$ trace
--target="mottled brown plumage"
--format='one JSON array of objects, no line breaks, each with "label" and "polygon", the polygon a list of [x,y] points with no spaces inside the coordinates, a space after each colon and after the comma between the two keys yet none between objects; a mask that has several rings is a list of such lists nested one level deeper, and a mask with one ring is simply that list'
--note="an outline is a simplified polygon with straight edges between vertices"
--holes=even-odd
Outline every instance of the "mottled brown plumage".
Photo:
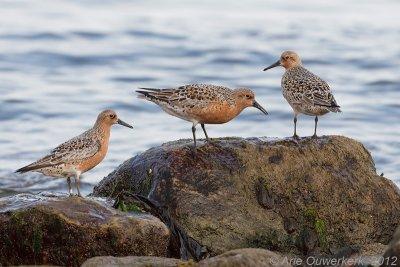
[{"label": "mottled brown plumage", "polygon": [[220,124],[228,122],[237,116],[244,108],[253,106],[259,109],[266,114],[268,113],[255,101],[254,93],[249,89],[245,88],[241,88],[233,90],[227,87],[204,84],[192,84],[176,88],[164,89],[142,88],[136,92],[140,93],[139,98],[143,98],[153,102],[160,106],[163,110],[169,114],[193,123],[192,129],[195,147],[196,145],[195,126],[200,123],[208,141],[209,140],[204,124]]},{"label": "mottled brown plumage", "polygon": [[315,121],[314,138],[316,135],[318,117],[329,112],[341,112],[340,108],[337,104],[335,99],[331,92],[329,85],[325,81],[302,66],[300,58],[295,52],[289,51],[285,51],[277,62],[264,69],[264,71],[278,66],[283,66],[286,70],[281,81],[282,91],[283,95],[294,111],[294,137],[298,137],[296,132],[297,116],[300,112],[307,115],[315,116]]},{"label": "mottled brown plumage", "polygon": [[110,134],[110,129],[113,124],[120,124],[131,128],[133,127],[119,119],[115,112],[111,110],[105,110],[99,114],[93,127],[85,132],[61,144],[54,149],[46,156],[28,165],[17,170],[16,172],[24,173],[30,171],[40,172],[45,175],[56,177],[63,177],[67,178],[69,188],[69,192],[71,195],[70,177],[75,177],[78,195],[80,195],[79,186],[79,178],[81,174],[91,169],[100,163],[104,158],[107,152]]}]

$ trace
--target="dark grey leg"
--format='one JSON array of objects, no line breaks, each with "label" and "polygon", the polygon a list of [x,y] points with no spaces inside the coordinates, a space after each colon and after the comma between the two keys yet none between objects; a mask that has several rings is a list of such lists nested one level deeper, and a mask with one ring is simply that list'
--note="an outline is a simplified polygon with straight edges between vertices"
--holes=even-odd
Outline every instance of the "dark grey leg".
[{"label": "dark grey leg", "polygon": [[193,124],[192,129],[194,144],[194,148],[196,148],[196,133],[195,135],[196,129],[194,125]]},{"label": "dark grey leg", "polygon": [[315,127],[313,137],[316,138],[317,138],[317,133],[316,135],[317,130],[318,116],[315,116]]},{"label": "dark grey leg", "polygon": [[67,177],[68,190],[70,197],[72,195],[71,180],[71,178],[69,177]]},{"label": "dark grey leg", "polygon": [[297,130],[296,132],[297,128],[297,114],[295,114],[294,119],[294,131],[293,138],[297,138],[296,139],[300,137],[297,135]]},{"label": "dark grey leg", "polygon": [[207,133],[205,129],[205,125],[203,124],[201,124],[201,126],[203,130],[206,137],[207,142],[211,141],[210,140]]},{"label": "dark grey leg", "polygon": [[78,197],[79,195],[81,198],[80,188],[80,172],[77,172],[76,175],[75,182],[77,190]]}]

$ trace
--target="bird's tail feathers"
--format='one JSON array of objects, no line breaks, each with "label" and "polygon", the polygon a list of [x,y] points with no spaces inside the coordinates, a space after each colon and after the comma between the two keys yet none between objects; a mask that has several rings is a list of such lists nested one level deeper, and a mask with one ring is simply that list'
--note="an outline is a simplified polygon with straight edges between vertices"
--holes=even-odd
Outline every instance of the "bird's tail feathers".
[{"label": "bird's tail feathers", "polygon": [[329,111],[337,113],[338,112],[342,112],[340,108],[340,106],[333,102],[333,103],[330,104],[332,105],[316,104],[317,105],[322,107],[326,107]]},{"label": "bird's tail feathers", "polygon": [[143,90],[155,92],[158,92],[164,90],[166,89],[156,88],[150,88],[144,87],[140,87],[137,89]]},{"label": "bird's tail feathers", "polygon": [[337,102],[332,102],[331,106],[327,108],[332,112],[336,112],[335,113],[341,112],[340,106],[335,103]]},{"label": "bird's tail feathers", "polygon": [[149,97],[150,96],[148,91],[138,90],[136,90],[137,93],[141,93],[138,95],[138,98],[143,99],[145,99]]},{"label": "bird's tail feathers", "polygon": [[139,93],[138,98],[143,99],[149,100],[154,102],[159,101],[165,102],[166,101],[174,100],[174,99],[170,97],[173,95],[173,90],[169,89],[165,89],[147,88],[138,88],[142,90],[136,90],[137,93]]},{"label": "bird's tail feathers", "polygon": [[48,167],[53,166],[53,164],[39,164],[36,162],[34,162],[15,171],[15,173],[25,173],[27,172],[36,170]]},{"label": "bird's tail feathers", "polygon": [[337,107],[329,108],[329,109],[331,112],[340,113],[342,112],[339,106]]},{"label": "bird's tail feathers", "polygon": [[15,171],[15,173],[24,173],[38,169],[37,166],[28,165],[26,166],[25,166]]}]

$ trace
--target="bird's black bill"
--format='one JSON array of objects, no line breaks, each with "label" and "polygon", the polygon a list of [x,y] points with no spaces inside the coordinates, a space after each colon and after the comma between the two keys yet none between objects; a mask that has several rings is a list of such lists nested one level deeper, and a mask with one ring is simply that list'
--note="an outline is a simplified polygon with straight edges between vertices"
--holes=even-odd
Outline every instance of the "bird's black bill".
[{"label": "bird's black bill", "polygon": [[117,121],[118,125],[119,124],[129,128],[133,128],[134,127],[125,122],[119,119]]},{"label": "bird's black bill", "polygon": [[258,109],[266,115],[268,115],[268,113],[258,102],[254,101],[253,106],[254,107]]},{"label": "bird's black bill", "polygon": [[278,61],[274,63],[268,67],[267,67],[264,69],[262,70],[265,71],[281,65],[279,59]]}]

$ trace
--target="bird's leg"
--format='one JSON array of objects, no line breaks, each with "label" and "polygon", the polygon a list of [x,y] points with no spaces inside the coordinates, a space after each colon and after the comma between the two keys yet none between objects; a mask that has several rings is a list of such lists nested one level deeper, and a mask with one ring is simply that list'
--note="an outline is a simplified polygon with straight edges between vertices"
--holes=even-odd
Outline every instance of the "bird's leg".
[{"label": "bird's leg", "polygon": [[201,126],[203,130],[206,137],[207,142],[210,142],[210,140],[207,133],[205,129],[205,126],[202,122]]},{"label": "bird's leg", "polygon": [[76,172],[75,181],[78,197],[79,195],[81,198],[80,188],[80,176],[81,172],[77,171],[79,172]]},{"label": "bird's leg", "polygon": [[72,195],[71,180],[71,178],[69,177],[67,177],[68,190],[70,197]]},{"label": "bird's leg", "polygon": [[294,138],[298,139],[299,137],[297,134],[296,129],[297,131],[297,114],[295,114],[294,117],[294,131],[293,138]]},{"label": "bird's leg", "polygon": [[315,116],[315,124],[314,133],[312,137],[315,138],[317,138],[317,133],[316,135],[317,130],[318,116]]},{"label": "bird's leg", "polygon": [[192,127],[193,138],[194,140],[194,147],[196,150],[196,133],[195,135],[196,129],[194,124]]}]

